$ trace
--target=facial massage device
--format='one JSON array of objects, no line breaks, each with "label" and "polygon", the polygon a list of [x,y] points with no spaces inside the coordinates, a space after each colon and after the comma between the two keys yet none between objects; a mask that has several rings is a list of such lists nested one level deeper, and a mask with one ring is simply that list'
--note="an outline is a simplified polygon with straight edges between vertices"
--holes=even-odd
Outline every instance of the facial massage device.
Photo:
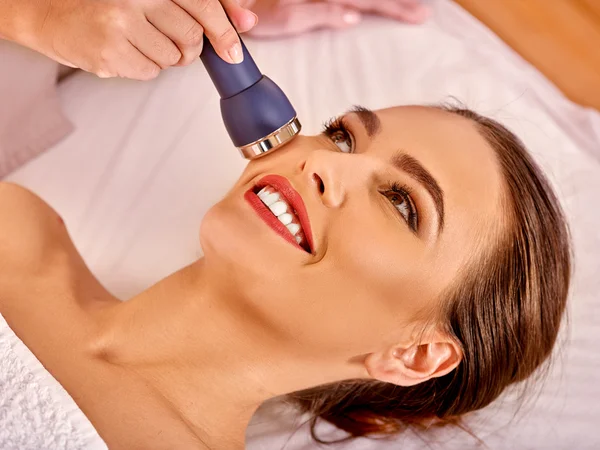
[{"label": "facial massage device", "polygon": [[234,144],[245,158],[254,159],[280,148],[296,136],[301,131],[301,125],[293,107],[283,91],[271,80],[261,73],[241,39],[244,59],[241,64],[230,64],[221,59],[208,39],[204,36],[203,50],[200,57],[221,97],[220,106],[223,120],[228,133]]}]

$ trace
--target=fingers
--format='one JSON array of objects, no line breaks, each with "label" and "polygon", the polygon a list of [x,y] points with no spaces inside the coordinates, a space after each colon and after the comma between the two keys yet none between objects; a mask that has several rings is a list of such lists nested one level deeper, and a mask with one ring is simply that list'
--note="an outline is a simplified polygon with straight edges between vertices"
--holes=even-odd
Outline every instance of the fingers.
[{"label": "fingers", "polygon": [[175,65],[180,60],[182,55],[177,46],[172,41],[149,22],[144,21],[131,32],[128,37],[130,43],[134,45],[141,53],[154,62],[162,69]]},{"label": "fingers", "polygon": [[239,31],[245,31],[256,24],[256,16],[244,8],[235,0],[157,0],[116,1],[63,0],[57,3],[49,17],[46,32],[52,39],[45,39],[49,44],[39,45],[39,51],[68,66],[77,67],[104,77],[118,76],[142,80],[151,79],[157,76],[161,69],[174,65],[185,65],[195,60],[201,52],[205,27],[207,35],[222,58],[229,62],[241,61],[243,57],[239,37],[227,15]]},{"label": "fingers", "polygon": [[335,3],[313,3],[301,3],[282,5],[270,16],[268,20],[264,20],[252,31],[252,35],[258,37],[269,37],[299,34],[320,28],[344,29],[357,24],[362,20],[362,15],[354,9]]},{"label": "fingers", "polygon": [[245,2],[242,0],[219,0],[230,20],[231,20],[238,32],[243,33],[248,31],[256,25],[258,21],[258,16],[248,9],[254,4],[254,0],[246,0]]},{"label": "fingers", "polygon": [[102,60],[107,61],[102,65],[102,69],[92,70],[96,75],[102,78],[107,78],[116,76],[144,81],[153,79],[157,77],[161,69],[158,65],[143,54],[130,42],[125,42],[120,46],[120,50],[118,54],[114,54],[114,50],[108,54],[101,55]]},{"label": "fingers", "polygon": [[[232,63],[240,63],[243,59],[243,55],[239,37],[231,22],[229,20],[221,3],[217,0],[173,0],[200,24],[202,24],[205,34],[211,42],[217,53],[223,60]],[[237,3],[233,4],[233,0],[224,1],[229,11],[233,11],[239,21],[239,11],[236,9],[241,8]]]},{"label": "fingers", "polygon": [[160,2],[158,7],[152,9],[146,12],[146,17],[149,22],[172,41],[177,47],[181,55],[180,59],[175,64],[181,66],[188,65],[197,59],[202,51],[203,37],[203,28],[195,19],[179,6],[176,3],[170,2]]}]

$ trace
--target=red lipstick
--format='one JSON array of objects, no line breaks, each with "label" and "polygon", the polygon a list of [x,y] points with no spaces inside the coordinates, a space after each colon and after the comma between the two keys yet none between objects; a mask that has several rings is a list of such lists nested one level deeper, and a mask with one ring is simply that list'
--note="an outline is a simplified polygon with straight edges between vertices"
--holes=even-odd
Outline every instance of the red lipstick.
[{"label": "red lipstick", "polygon": [[[310,253],[314,250],[314,246],[311,227],[307,211],[301,195],[296,191],[285,177],[277,175],[269,175],[264,177],[251,189],[246,192],[244,197],[257,213],[261,219],[283,238],[295,246]],[[308,250],[297,243],[294,236],[290,232],[286,226],[282,223],[261,200],[257,194],[262,188],[269,186],[277,191],[283,199],[293,210],[294,215],[298,218],[309,248]]]}]

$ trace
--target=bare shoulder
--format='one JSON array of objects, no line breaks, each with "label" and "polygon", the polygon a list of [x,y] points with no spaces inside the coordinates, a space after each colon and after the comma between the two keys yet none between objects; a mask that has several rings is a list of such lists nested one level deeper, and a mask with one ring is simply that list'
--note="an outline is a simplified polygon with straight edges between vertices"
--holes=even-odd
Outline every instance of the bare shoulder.
[{"label": "bare shoulder", "polygon": [[2,219],[6,219],[5,214],[10,214],[11,212],[15,215],[23,214],[28,212],[33,213],[38,213],[43,212],[56,215],[56,212],[45,202],[38,196],[26,188],[16,184],[8,182],[0,182],[0,210]]},{"label": "bare shoulder", "polygon": [[102,286],[89,269],[73,243],[65,225],[58,213],[40,197],[27,189],[15,184],[0,182],[0,313],[10,303],[26,298],[30,302],[46,302],[37,293],[44,292],[48,298],[53,297],[50,292],[62,292],[61,298],[73,297],[84,304],[89,297],[99,301],[118,301]]},{"label": "bare shoulder", "polygon": [[32,273],[55,266],[56,260],[68,250],[70,239],[60,216],[45,202],[39,197],[27,189],[15,184],[0,182],[0,283],[8,279],[13,279],[16,273],[21,273],[25,270]]},{"label": "bare shoulder", "polygon": [[25,188],[11,183],[0,182],[0,236],[1,248],[19,249],[21,252],[29,250],[42,249],[48,244],[48,238],[64,237],[67,233],[62,220],[55,210],[37,195]]}]

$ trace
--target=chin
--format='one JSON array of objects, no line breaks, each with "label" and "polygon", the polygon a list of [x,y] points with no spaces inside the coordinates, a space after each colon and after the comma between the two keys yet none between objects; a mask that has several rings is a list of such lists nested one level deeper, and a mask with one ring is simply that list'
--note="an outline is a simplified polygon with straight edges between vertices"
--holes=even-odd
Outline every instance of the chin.
[{"label": "chin", "polygon": [[242,256],[245,252],[244,237],[240,229],[239,220],[227,205],[227,201],[223,200],[212,207],[208,210],[203,219],[200,226],[200,244],[206,256],[216,256],[226,259],[235,255]]},{"label": "chin", "polygon": [[269,257],[265,255],[264,248],[261,244],[262,236],[255,223],[248,219],[248,213],[235,201],[228,197],[208,210],[201,223],[200,230],[200,243],[207,263],[221,265],[227,270],[233,273],[244,272],[253,272],[260,269],[265,270],[265,266],[269,264]]},{"label": "chin", "polygon": [[260,234],[254,236],[256,230],[244,220],[244,215],[230,205],[229,201],[226,199],[211,208],[205,215],[200,227],[200,242],[204,255],[204,266],[210,274],[211,282],[219,285],[223,291],[232,293],[226,297],[235,304],[244,304],[252,310],[273,309],[265,296],[274,280],[280,277],[274,272],[276,256],[265,251]]}]

